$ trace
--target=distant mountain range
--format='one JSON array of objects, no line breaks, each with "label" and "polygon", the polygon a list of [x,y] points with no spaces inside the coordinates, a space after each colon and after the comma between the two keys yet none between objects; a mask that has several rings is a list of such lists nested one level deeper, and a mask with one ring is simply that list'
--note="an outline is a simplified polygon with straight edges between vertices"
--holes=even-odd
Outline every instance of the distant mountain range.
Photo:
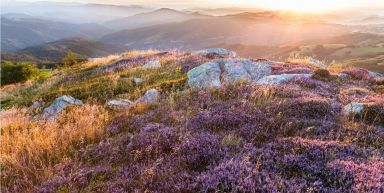
[{"label": "distant mountain range", "polygon": [[37,45],[44,44],[49,42],[58,40],[63,38],[76,37],[80,37],[84,38],[93,39],[112,32],[112,31],[105,27],[101,25],[97,24],[76,24],[46,20],[21,15],[8,17],[6,15],[1,17],[1,49],[4,51],[13,51],[23,49],[27,47]]},{"label": "distant mountain range", "polygon": [[70,50],[77,54],[81,58],[87,58],[100,57],[112,54],[124,52],[123,48],[117,46],[105,44],[105,43],[78,38],[71,38],[69,39],[64,39],[48,43],[42,45],[29,47],[16,52],[2,54],[2,59],[7,60],[18,61],[18,58],[25,59],[36,62],[60,62],[65,55]]},{"label": "distant mountain range", "polygon": [[173,23],[169,23],[129,30],[124,30],[106,35],[99,40],[106,43],[124,46],[128,48],[143,49],[170,49],[174,48],[183,49],[196,49],[222,43],[232,44],[237,43],[241,44],[264,45],[277,45],[298,42],[308,39],[325,38],[336,36],[352,32],[355,30],[353,27],[334,24],[329,24],[321,22],[297,22],[293,23],[275,15],[255,13],[236,14],[235,15],[202,19],[194,19],[183,22]]},{"label": "distant mountain range", "polygon": [[38,3],[23,3],[17,6],[19,2],[4,6],[1,22],[1,45],[2,59],[37,61],[60,61],[67,51],[71,50],[83,57],[98,57],[129,49],[137,49],[141,50],[152,49],[178,49],[187,51],[211,47],[226,47],[254,57],[271,56],[285,57],[303,45],[328,44],[339,44],[361,46],[381,45],[384,41],[380,34],[384,34],[384,24],[376,24],[382,19],[380,15],[360,18],[362,22],[374,22],[375,24],[359,25],[348,25],[332,23],[332,20],[345,19],[346,15],[341,18],[336,15],[329,14],[319,15],[309,13],[303,14],[281,11],[270,11],[238,8],[177,10],[166,8],[156,9],[138,6],[121,6],[97,4],[62,3]]},{"label": "distant mountain range", "polygon": [[101,24],[107,21],[133,15],[140,13],[147,12],[153,10],[153,8],[151,8],[135,5],[127,6],[121,5],[99,4],[94,3],[90,4],[65,2],[50,2],[46,1],[34,2],[26,2],[9,0],[7,1],[2,2],[2,14],[13,13],[19,13],[31,15],[31,16],[43,19],[48,19],[53,21],[57,21],[81,24],[82,23],[97,23]]},{"label": "distant mountain range", "polygon": [[143,13],[106,22],[105,25],[111,29],[118,30],[128,29],[132,29],[150,26],[168,23],[181,22],[193,19],[204,19],[212,17],[210,16],[204,15],[197,13],[177,11],[177,10],[167,8],[163,8],[151,12]]}]

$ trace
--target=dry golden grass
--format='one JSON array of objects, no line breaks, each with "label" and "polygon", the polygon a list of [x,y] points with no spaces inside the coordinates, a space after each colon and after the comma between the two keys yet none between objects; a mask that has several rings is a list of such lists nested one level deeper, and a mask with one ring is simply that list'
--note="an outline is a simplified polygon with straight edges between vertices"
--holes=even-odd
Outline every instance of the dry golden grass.
[{"label": "dry golden grass", "polygon": [[76,151],[80,148],[90,143],[98,141],[105,132],[105,126],[108,119],[108,113],[99,106],[93,105],[82,105],[84,106],[70,108],[67,113],[63,113],[57,120],[45,123],[40,123],[35,121],[28,117],[26,109],[20,109],[14,108],[1,112],[0,116],[1,124],[1,153],[0,160],[2,168],[1,185],[5,192],[18,192],[21,190],[24,192],[31,192],[34,186],[50,178],[54,173],[54,166],[62,161],[75,155]]},{"label": "dry golden grass", "polygon": [[118,55],[111,55],[101,58],[95,58],[91,59],[87,62],[83,64],[82,63],[82,67],[89,68],[107,64],[120,58],[122,56]]}]

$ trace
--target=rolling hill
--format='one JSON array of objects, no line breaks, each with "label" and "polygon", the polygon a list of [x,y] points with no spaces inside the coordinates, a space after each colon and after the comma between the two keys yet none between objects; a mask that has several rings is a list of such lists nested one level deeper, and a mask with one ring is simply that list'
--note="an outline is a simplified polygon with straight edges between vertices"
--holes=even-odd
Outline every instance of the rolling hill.
[{"label": "rolling hill", "polygon": [[96,38],[111,32],[108,28],[97,24],[74,24],[62,22],[58,22],[30,17],[27,16],[23,17],[10,17],[2,16],[1,21],[1,47],[2,51],[13,51],[22,49],[27,47],[32,46],[38,45],[65,38],[75,37],[90,38]]},{"label": "rolling hill", "polygon": [[197,49],[213,45],[226,43],[227,44],[240,44],[263,45],[272,46],[297,42],[309,39],[321,38],[322,39],[349,33],[353,31],[353,27],[341,25],[316,22],[304,23],[291,23],[272,16],[266,17],[256,16],[263,19],[255,19],[249,15],[240,14],[231,16],[208,18],[210,19],[194,19],[183,22],[163,24],[135,29],[129,30],[124,30],[114,33],[108,34],[99,40],[111,44],[116,44],[130,48],[141,49],[169,49],[176,48],[185,50],[192,49]]},{"label": "rolling hill", "polygon": [[166,8],[162,8],[151,12],[142,13],[135,15],[106,22],[105,25],[114,30],[132,29],[149,26],[167,23],[177,22],[181,22],[186,21],[192,19],[196,19],[209,18],[209,16],[203,15],[196,13],[185,12],[179,11],[172,9]]},{"label": "rolling hill", "polygon": [[18,62],[18,59],[28,59],[28,61],[43,62],[60,62],[65,55],[70,50],[77,54],[80,58],[100,57],[116,53],[122,52],[124,49],[120,47],[112,45],[104,44],[105,43],[79,38],[71,38],[69,39],[64,39],[48,43],[42,45],[29,47],[19,51],[11,53],[2,53],[2,60],[9,60]]}]

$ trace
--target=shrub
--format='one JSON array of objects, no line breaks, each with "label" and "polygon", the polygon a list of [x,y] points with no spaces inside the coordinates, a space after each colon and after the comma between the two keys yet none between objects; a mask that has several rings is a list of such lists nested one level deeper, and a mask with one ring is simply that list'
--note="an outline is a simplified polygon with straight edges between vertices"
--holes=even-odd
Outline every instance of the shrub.
[{"label": "shrub", "polygon": [[367,105],[364,111],[363,115],[363,119],[366,123],[371,124],[375,124],[380,125],[384,127],[384,105],[382,104],[369,104],[371,105]]},{"label": "shrub", "polygon": [[24,82],[30,79],[38,74],[38,70],[33,64],[27,63],[18,63],[14,64],[10,62],[2,62],[1,65],[1,84],[3,85],[21,82]]},{"label": "shrub", "polygon": [[327,82],[328,81],[330,81],[335,78],[332,76],[328,70],[324,69],[319,69],[313,72],[315,73],[312,74],[312,78],[315,79]]}]

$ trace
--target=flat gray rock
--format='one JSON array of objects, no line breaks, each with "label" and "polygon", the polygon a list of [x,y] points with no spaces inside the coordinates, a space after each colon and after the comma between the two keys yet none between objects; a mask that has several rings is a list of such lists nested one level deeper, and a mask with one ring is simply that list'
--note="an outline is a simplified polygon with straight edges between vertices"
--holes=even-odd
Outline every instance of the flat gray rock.
[{"label": "flat gray rock", "polygon": [[56,98],[52,104],[50,106],[43,110],[43,115],[42,113],[43,118],[49,118],[47,119],[55,118],[60,114],[62,110],[64,110],[67,106],[74,105],[81,105],[83,104],[81,100],[76,99],[71,96],[67,95],[63,95],[63,96]]},{"label": "flat gray rock", "polygon": [[220,79],[221,73],[220,65],[218,63],[214,62],[209,62],[201,65],[192,69],[187,73],[188,79],[188,83],[190,87],[208,88],[213,87],[220,87],[221,83]]},{"label": "flat gray rock", "polygon": [[266,76],[257,81],[256,84],[281,84],[289,81],[295,78],[311,78],[311,74],[283,74],[279,75],[274,75]]}]

